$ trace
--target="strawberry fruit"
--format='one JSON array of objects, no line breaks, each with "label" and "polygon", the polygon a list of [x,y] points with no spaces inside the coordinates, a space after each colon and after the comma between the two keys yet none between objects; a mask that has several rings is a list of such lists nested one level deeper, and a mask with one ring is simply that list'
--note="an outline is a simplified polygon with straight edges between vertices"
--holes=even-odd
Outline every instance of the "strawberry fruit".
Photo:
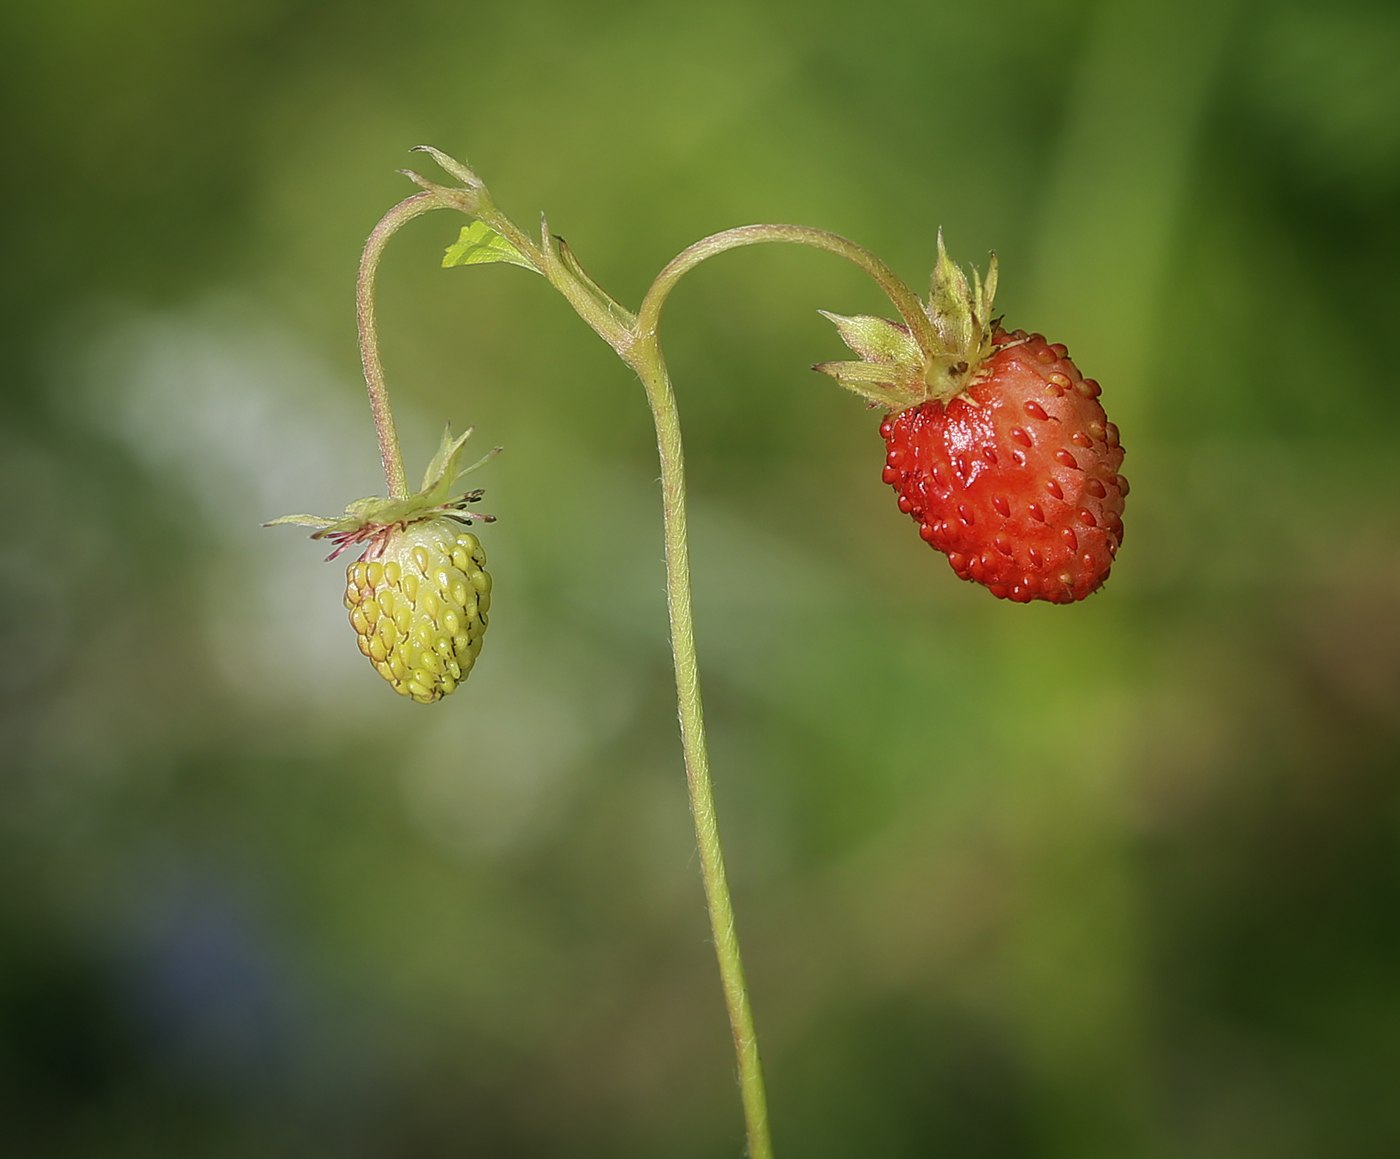
[{"label": "strawberry fruit", "polygon": [[825,364],[817,367],[889,412],[879,428],[887,449],[883,479],[896,490],[899,508],[918,522],[922,539],[944,554],[959,577],[979,583],[1002,599],[1067,603],[1085,598],[1104,584],[1123,538],[1122,516],[1128,484],[1119,471],[1124,457],[1116,426],[1106,418],[1096,381],[1082,377],[1064,346],[1023,331],[1007,332],[989,317],[997,277],[994,257],[985,284],[975,273],[971,284],[946,256],[941,237],[928,312],[931,330],[918,336],[912,328],[876,318],[827,315],[863,361]]},{"label": "strawberry fruit", "polygon": [[491,579],[485,568],[485,554],[477,537],[449,518],[422,520],[386,538],[378,554],[349,564],[344,602],[361,651],[396,691],[421,703],[431,703],[453,691],[468,675],[480,651],[490,605]]},{"label": "strawberry fruit", "polygon": [[888,447],[883,479],[897,491],[899,508],[919,522],[921,538],[945,554],[958,576],[981,583],[998,596],[1021,602],[1036,599],[1065,603],[1085,598],[1103,584],[1122,540],[1125,481],[1118,472],[1124,455],[1115,425],[1106,419],[1095,380],[1082,378],[1062,345],[1049,346],[1042,335],[995,334],[996,349],[973,384],[947,402],[930,400],[888,416],[879,429]]},{"label": "strawberry fruit", "polygon": [[347,567],[344,603],[361,652],[395,691],[420,703],[432,703],[453,691],[466,678],[480,653],[490,605],[491,579],[485,568],[485,553],[476,535],[464,529],[475,521],[492,522],[495,517],[469,509],[484,493],[479,489],[453,496],[458,479],[500,451],[498,447],[466,469],[459,465],[470,429],[456,439],[447,431],[417,493],[401,498],[372,497],[351,503],[342,517],[292,515],[271,522],[315,527],[312,538],[330,540],[336,547],[327,559],[334,559],[350,547],[363,545],[363,554]]}]

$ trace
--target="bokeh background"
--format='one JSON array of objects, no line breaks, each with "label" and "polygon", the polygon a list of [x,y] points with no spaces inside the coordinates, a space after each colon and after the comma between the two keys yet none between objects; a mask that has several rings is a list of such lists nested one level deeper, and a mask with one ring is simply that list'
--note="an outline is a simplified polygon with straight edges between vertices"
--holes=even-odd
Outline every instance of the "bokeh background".
[{"label": "bokeh background", "polygon": [[459,222],[442,213],[413,224],[391,247],[380,278],[385,355],[413,475],[447,420],[507,449],[484,473],[496,598],[484,655],[466,688],[431,710],[394,698],[357,653],[340,604],[342,573],[295,530],[258,527],[284,511],[331,511],[382,486],[354,342],[351,284],[363,236],[410,185],[394,173],[420,141],[469,158],[521,223],[544,211],[603,285],[632,305],[668,257],[705,233],[750,221],[798,221],[854,236],[922,287],[939,224],[964,262],[999,251],[1007,319],[1066,341],[1122,428],[1131,483],[1126,546],[1106,590],[1076,608],[1011,606],[957,581],[882,486],[877,418],[807,367],[842,351],[817,309],[879,311],[879,292],[831,256],[779,248],[728,255],[691,276],[668,307],[667,339],[689,443],[699,641],[720,807],[782,1155],[1305,1159],[1400,1155],[1400,502],[1393,339],[1400,310],[1400,7],[1360,0],[943,3],[347,4],[74,0],[3,8],[5,160],[0,688],[0,1148],[15,1156],[736,1156],[743,1129],[683,792],[665,631],[655,443],[637,382],[540,281],[515,268],[438,269]]}]

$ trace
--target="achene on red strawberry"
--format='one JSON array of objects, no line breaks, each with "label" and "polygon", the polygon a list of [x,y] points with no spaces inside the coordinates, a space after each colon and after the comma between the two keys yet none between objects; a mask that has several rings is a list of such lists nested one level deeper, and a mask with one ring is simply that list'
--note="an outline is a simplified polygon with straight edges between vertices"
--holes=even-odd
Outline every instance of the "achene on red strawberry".
[{"label": "achene on red strawberry", "polygon": [[899,508],[918,522],[922,539],[944,554],[959,577],[979,583],[1002,599],[1067,603],[1086,598],[1104,584],[1123,538],[1122,512],[1129,485],[1120,472],[1124,453],[1117,429],[1103,411],[1098,382],[1082,377],[1062,344],[1049,344],[1042,335],[1004,331],[990,315],[997,274],[994,256],[985,282],[974,272],[971,284],[945,254],[941,234],[928,312],[931,330],[920,336],[910,327],[877,318],[828,315],[861,361],[822,364],[816,367],[889,412],[879,429],[888,449],[882,478],[897,491]]}]

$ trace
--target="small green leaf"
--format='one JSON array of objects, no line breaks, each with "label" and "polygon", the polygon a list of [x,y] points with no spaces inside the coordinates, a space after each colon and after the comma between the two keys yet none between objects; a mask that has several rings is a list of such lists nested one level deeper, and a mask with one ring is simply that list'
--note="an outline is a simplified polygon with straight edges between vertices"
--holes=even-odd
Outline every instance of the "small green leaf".
[{"label": "small green leaf", "polygon": [[484,223],[479,220],[461,228],[458,241],[447,248],[442,261],[442,268],[493,263],[507,263],[533,270],[534,266],[507,240]]}]

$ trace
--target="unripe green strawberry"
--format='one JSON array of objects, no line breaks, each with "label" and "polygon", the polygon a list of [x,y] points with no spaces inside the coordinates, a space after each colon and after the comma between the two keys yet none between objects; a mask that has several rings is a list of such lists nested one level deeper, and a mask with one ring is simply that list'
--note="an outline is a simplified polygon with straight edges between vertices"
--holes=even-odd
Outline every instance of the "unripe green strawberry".
[{"label": "unripe green strawberry", "polygon": [[466,677],[480,652],[490,604],[491,580],[485,568],[485,553],[477,537],[446,517],[418,522],[389,536],[378,556],[354,562],[348,566],[345,602],[360,650],[397,692],[428,704],[453,691]]},{"label": "unripe green strawberry", "polygon": [[420,492],[403,498],[367,498],[348,505],[344,517],[288,516],[271,522],[314,526],[313,538],[330,540],[337,546],[327,559],[334,559],[351,546],[365,546],[360,558],[348,566],[344,602],[361,651],[396,692],[422,703],[433,703],[454,690],[469,674],[481,650],[491,598],[491,578],[485,569],[486,555],[477,536],[463,529],[474,521],[491,522],[495,519],[468,508],[484,494],[480,489],[449,497],[459,478],[499,452],[499,447],[466,469],[458,466],[469,430],[454,440],[449,429],[427,470]]}]

